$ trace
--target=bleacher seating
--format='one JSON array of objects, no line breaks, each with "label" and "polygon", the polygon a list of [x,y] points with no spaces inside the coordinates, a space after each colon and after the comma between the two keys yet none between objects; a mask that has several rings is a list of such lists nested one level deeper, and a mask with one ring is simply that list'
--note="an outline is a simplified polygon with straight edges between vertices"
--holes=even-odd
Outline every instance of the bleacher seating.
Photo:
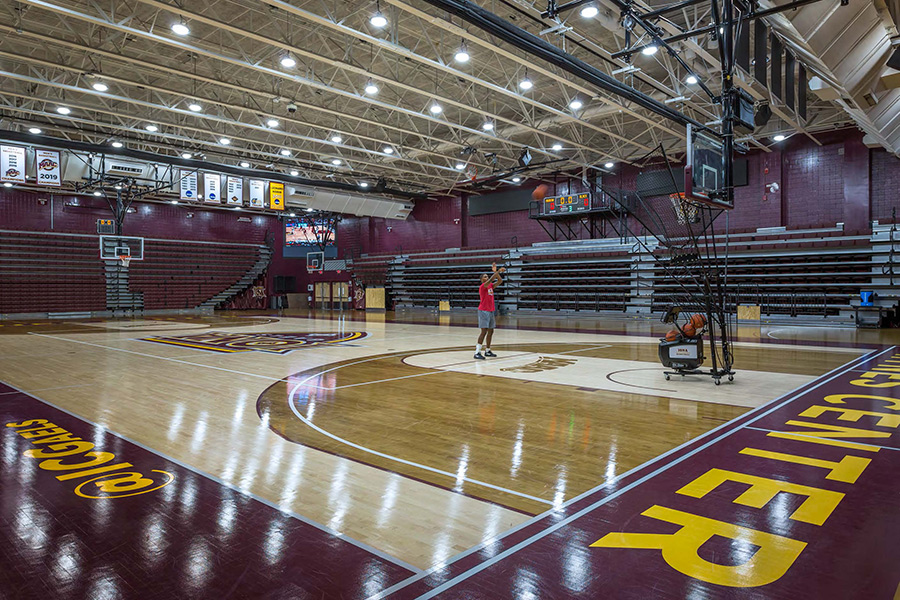
[{"label": "bleacher seating", "polygon": [[[390,274],[386,281],[397,306],[437,307],[440,300],[448,300],[454,308],[476,308],[479,302],[478,288],[480,277],[483,273],[490,272],[492,263],[502,263],[509,250],[503,249],[469,248],[442,252],[425,252],[410,254],[391,265]],[[498,288],[496,300],[501,300],[509,285]]]},{"label": "bleacher seating", "polygon": [[[98,235],[66,234],[0,230],[0,314],[44,313],[102,311],[110,309],[105,262],[100,260]],[[193,309],[234,285],[261,260],[263,247],[251,244],[224,244],[147,238],[144,247],[144,260],[132,260],[126,273],[121,275],[128,283],[128,290],[143,302],[134,308],[152,309]]]},{"label": "bleacher seating", "polygon": [[[676,300],[679,285],[666,270],[638,245],[621,246],[621,240],[609,240],[548,244],[516,249],[457,249],[440,252],[424,252],[401,255],[368,256],[354,260],[351,268],[357,274],[387,285],[398,306],[437,307],[440,300],[450,300],[452,308],[474,308],[478,302],[478,275],[489,270],[491,261],[504,262],[510,269],[498,302],[516,310],[557,311],[664,311]],[[759,304],[764,316],[852,317],[852,298],[858,298],[860,290],[872,288],[875,273],[881,274],[884,262],[869,235],[845,235],[839,226],[794,231],[777,228],[731,233],[727,245],[721,237],[711,242],[710,251],[723,274],[727,273],[728,309],[734,313],[738,304]]]},{"label": "bleacher seating", "polygon": [[143,261],[132,261],[129,270],[130,289],[134,292],[143,293],[144,309],[156,309],[171,308],[176,309],[193,308],[227,288],[244,275],[254,264],[258,258],[258,246],[248,245],[213,244],[172,240],[146,239],[144,251],[145,257]]},{"label": "bleacher seating", "polygon": [[0,234],[0,314],[86,311],[105,310],[106,294],[103,264],[99,259],[99,249],[97,236],[81,235],[58,235],[34,232],[23,232],[2,230]]},{"label": "bleacher seating", "polygon": [[610,252],[606,253],[570,253],[557,255],[550,259],[524,261],[519,274],[518,309],[535,310],[604,311],[625,311],[631,298],[632,278],[632,260],[626,252]]}]

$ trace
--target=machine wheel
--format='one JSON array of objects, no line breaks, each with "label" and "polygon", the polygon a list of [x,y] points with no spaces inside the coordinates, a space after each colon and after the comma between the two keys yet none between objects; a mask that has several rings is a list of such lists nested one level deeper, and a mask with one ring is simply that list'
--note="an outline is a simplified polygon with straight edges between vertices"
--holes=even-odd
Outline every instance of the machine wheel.
[{"label": "machine wheel", "polygon": [[721,382],[719,378],[717,378],[713,380],[716,386],[720,385]]},{"label": "machine wheel", "polygon": [[669,381],[670,379],[670,375],[668,374],[664,374],[665,380]]},{"label": "machine wheel", "polygon": [[733,382],[734,380],[734,376],[733,374],[728,376],[728,380],[729,382]]}]

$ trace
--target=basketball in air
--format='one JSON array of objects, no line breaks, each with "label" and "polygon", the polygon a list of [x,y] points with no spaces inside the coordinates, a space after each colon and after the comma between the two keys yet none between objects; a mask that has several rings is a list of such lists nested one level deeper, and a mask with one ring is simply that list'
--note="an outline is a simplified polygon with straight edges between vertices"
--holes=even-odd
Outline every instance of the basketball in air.
[{"label": "basketball in air", "polygon": [[532,194],[533,200],[542,200],[550,195],[550,186],[544,184],[540,184],[533,190]]},{"label": "basketball in air", "polygon": [[682,327],[683,333],[688,337],[693,337],[696,333],[696,329],[694,325],[690,322],[689,322]]},{"label": "basketball in air", "polygon": [[703,314],[697,313],[691,316],[690,322],[696,330],[700,330],[707,322],[706,318]]},{"label": "basketball in air", "polygon": [[679,334],[678,331],[674,329],[667,332],[665,337],[666,341],[675,341],[678,337]]}]

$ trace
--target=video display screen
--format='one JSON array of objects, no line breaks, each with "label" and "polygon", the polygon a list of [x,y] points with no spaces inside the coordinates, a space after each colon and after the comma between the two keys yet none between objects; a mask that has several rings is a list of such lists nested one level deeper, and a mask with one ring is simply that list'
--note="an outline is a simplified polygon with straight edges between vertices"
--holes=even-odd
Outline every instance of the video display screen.
[{"label": "video display screen", "polygon": [[313,219],[294,219],[285,222],[285,244],[289,246],[313,246],[318,245],[322,239],[328,238],[327,246],[334,246],[336,232],[333,230],[329,231],[329,223],[326,221],[320,221]]}]

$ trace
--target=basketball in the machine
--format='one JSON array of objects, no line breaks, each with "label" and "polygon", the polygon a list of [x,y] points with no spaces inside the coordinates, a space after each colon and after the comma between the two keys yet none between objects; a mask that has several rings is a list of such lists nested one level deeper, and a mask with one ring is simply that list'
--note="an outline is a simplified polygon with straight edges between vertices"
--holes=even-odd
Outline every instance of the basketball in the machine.
[{"label": "basketball in the machine", "polygon": [[691,316],[690,322],[694,327],[697,330],[701,329],[707,322],[706,318],[703,314],[697,313]]},{"label": "basketball in the machine", "polygon": [[679,335],[678,331],[673,329],[667,332],[665,337],[666,341],[675,341]]},{"label": "basketball in the machine", "polygon": [[540,184],[533,190],[532,194],[533,200],[542,200],[550,194],[550,186],[544,184]]},{"label": "basketball in the machine", "polygon": [[692,337],[696,335],[696,328],[691,321],[689,322],[682,327],[683,333],[688,337]]}]

